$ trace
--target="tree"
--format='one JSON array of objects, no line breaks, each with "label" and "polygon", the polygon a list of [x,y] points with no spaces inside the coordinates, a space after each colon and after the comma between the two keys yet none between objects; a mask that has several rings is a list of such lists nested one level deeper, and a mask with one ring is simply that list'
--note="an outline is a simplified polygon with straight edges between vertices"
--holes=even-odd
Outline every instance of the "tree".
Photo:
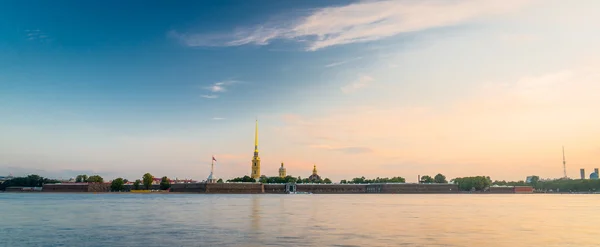
[{"label": "tree", "polygon": [[125,182],[123,178],[117,178],[111,182],[111,190],[114,191],[122,191],[124,190],[124,186]]},{"label": "tree", "polygon": [[427,175],[421,177],[421,181],[419,182],[424,183],[433,183],[434,181],[435,180],[431,177]]},{"label": "tree", "polygon": [[246,175],[247,176],[241,177],[239,177],[227,180],[229,182],[256,182],[256,180],[255,179],[250,177]]},{"label": "tree", "polygon": [[163,190],[168,190],[171,186],[169,179],[165,176],[163,177],[162,178],[160,184],[160,189]]},{"label": "tree", "polygon": [[86,175],[78,175],[76,178],[76,182],[80,183],[81,182],[88,182],[88,176]]},{"label": "tree", "polygon": [[301,176],[298,176],[297,180],[296,178],[296,183],[302,183],[303,180],[302,180]]},{"label": "tree", "polygon": [[140,188],[140,184],[142,183],[141,180],[137,179],[133,184],[134,191],[135,190],[139,190]]},{"label": "tree", "polygon": [[149,173],[145,173],[142,178],[143,184],[148,191],[151,187],[153,180],[154,177]]},{"label": "tree", "polygon": [[531,175],[530,184],[535,187],[538,183],[540,179],[539,180],[539,176],[534,176],[536,175],[532,176]]},{"label": "tree", "polygon": [[475,177],[468,177],[456,178],[451,181],[452,182],[456,183],[461,191],[473,191],[471,190],[479,191],[483,191],[491,185],[491,179],[488,177],[481,176],[477,176]]},{"label": "tree", "polygon": [[92,183],[103,183],[103,181],[104,181],[102,177],[98,175],[94,175],[87,178],[87,182]]},{"label": "tree", "polygon": [[440,173],[441,174],[437,174],[434,178],[434,182],[437,183],[447,183],[446,177]]},{"label": "tree", "polygon": [[219,178],[217,181],[217,183],[223,183],[224,182],[222,178]]},{"label": "tree", "polygon": [[345,180],[341,180],[340,183],[341,184],[347,184],[347,180],[343,179]]},{"label": "tree", "polygon": [[328,178],[326,178],[322,181],[326,184],[330,184],[333,182]]}]

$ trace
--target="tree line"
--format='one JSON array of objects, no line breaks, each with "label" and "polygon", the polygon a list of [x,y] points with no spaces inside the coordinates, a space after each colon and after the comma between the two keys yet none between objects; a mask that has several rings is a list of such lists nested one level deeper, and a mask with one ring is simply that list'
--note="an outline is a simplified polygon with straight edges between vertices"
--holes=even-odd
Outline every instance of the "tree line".
[{"label": "tree line", "polygon": [[75,182],[80,183],[84,182],[91,183],[104,183],[104,179],[101,176],[97,175],[88,176],[84,174],[85,175],[77,175],[75,179]]},{"label": "tree line", "polygon": [[[143,189],[150,190],[152,186],[154,180],[154,176],[149,173],[146,173],[142,176],[142,180],[138,179],[134,181],[133,186],[133,190],[139,190]],[[111,191],[116,192],[125,190],[125,184],[129,181],[120,177],[115,179],[111,183]],[[159,185],[160,190],[169,190],[171,186],[170,180],[167,176],[163,176]]]},{"label": "tree line", "polygon": [[60,183],[60,181],[52,179],[45,178],[38,175],[32,174],[25,177],[15,177],[0,184],[0,190],[4,191],[6,188],[11,187],[42,187],[44,183],[45,184],[49,184]]}]

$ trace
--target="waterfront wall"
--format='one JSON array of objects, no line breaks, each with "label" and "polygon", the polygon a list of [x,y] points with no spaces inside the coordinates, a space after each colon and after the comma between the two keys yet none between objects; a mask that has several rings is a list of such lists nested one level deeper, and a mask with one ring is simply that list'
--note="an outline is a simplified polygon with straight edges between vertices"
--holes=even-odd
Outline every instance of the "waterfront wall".
[{"label": "waterfront wall", "polygon": [[[315,194],[335,194],[358,193],[389,193],[387,194],[396,193],[406,194],[415,193],[459,193],[458,186],[454,184],[399,184],[390,183],[388,184],[300,184],[296,185],[298,192],[307,192]],[[268,189],[264,191],[268,193]]]},{"label": "waterfront wall", "polygon": [[365,193],[367,185],[363,184],[296,184],[296,188],[298,192],[304,192],[316,194],[337,194],[358,193]]},{"label": "waterfront wall", "polygon": [[458,185],[454,184],[381,184],[381,193],[459,193]]},{"label": "waterfront wall", "polygon": [[205,184],[206,188],[205,193],[229,193],[246,194],[265,193],[263,184],[257,183],[209,183]]},{"label": "waterfront wall", "polygon": [[184,184],[175,184],[171,185],[171,192],[188,193],[205,193],[206,191],[206,183],[188,183]]},{"label": "waterfront wall", "polygon": [[264,184],[264,192],[266,193],[281,194],[286,193],[286,185],[284,184]]},{"label": "waterfront wall", "polygon": [[529,186],[515,186],[514,189],[514,193],[533,193],[533,187]]},{"label": "waterfront wall", "polygon": [[[396,194],[427,193],[459,193],[458,185],[452,184],[416,184],[389,183],[385,184],[296,184],[296,191],[300,192],[318,194],[339,194],[362,193],[381,193]],[[186,184],[175,184],[171,185],[171,192],[186,193],[204,193],[255,194],[264,193],[281,194],[286,193],[286,184],[238,183],[188,183]],[[95,183],[67,183],[63,184],[44,184],[42,192],[110,192],[110,183],[99,184]],[[529,186],[509,186],[505,187],[491,187],[487,193],[533,193],[533,188]],[[133,186],[125,185],[125,191],[130,191]],[[151,190],[159,190],[159,185],[153,185]]]},{"label": "waterfront wall", "polygon": [[44,192],[110,192],[110,184],[106,183],[65,183],[63,184],[44,184],[42,190]]},{"label": "waterfront wall", "polygon": [[487,192],[492,193],[520,193],[518,194],[527,193],[533,193],[533,187],[529,186],[503,186],[501,187],[490,187],[489,191]]},{"label": "waterfront wall", "polygon": [[44,184],[43,187],[42,191],[45,192],[88,192],[89,184],[87,183],[67,183],[63,184]]}]

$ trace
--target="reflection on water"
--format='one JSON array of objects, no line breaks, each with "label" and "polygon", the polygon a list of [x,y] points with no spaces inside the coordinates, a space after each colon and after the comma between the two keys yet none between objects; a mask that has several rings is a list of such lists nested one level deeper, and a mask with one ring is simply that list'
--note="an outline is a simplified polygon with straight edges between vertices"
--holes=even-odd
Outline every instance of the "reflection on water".
[{"label": "reflection on water", "polygon": [[600,198],[596,195],[368,195],[193,195],[89,194],[52,194],[2,193],[0,197],[0,246],[373,246],[598,246],[597,236],[600,223]]}]

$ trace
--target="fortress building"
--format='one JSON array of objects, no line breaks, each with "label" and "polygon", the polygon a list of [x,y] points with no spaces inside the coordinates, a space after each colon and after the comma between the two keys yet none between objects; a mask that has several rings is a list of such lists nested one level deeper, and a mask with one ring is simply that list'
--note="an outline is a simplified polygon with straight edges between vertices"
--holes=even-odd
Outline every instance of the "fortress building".
[{"label": "fortress building", "polygon": [[258,148],[258,123],[256,119],[255,132],[255,143],[254,155],[252,161],[251,174],[251,178],[253,178],[257,180],[260,178],[260,160]]},{"label": "fortress building", "polygon": [[314,165],[313,171],[311,177],[310,175],[308,179],[312,182],[317,182],[321,181],[321,178],[317,173],[316,165]]},{"label": "fortress building", "polygon": [[284,164],[282,161],[281,166],[279,169],[279,177],[281,178],[285,178],[286,176],[286,168],[284,168]]}]

